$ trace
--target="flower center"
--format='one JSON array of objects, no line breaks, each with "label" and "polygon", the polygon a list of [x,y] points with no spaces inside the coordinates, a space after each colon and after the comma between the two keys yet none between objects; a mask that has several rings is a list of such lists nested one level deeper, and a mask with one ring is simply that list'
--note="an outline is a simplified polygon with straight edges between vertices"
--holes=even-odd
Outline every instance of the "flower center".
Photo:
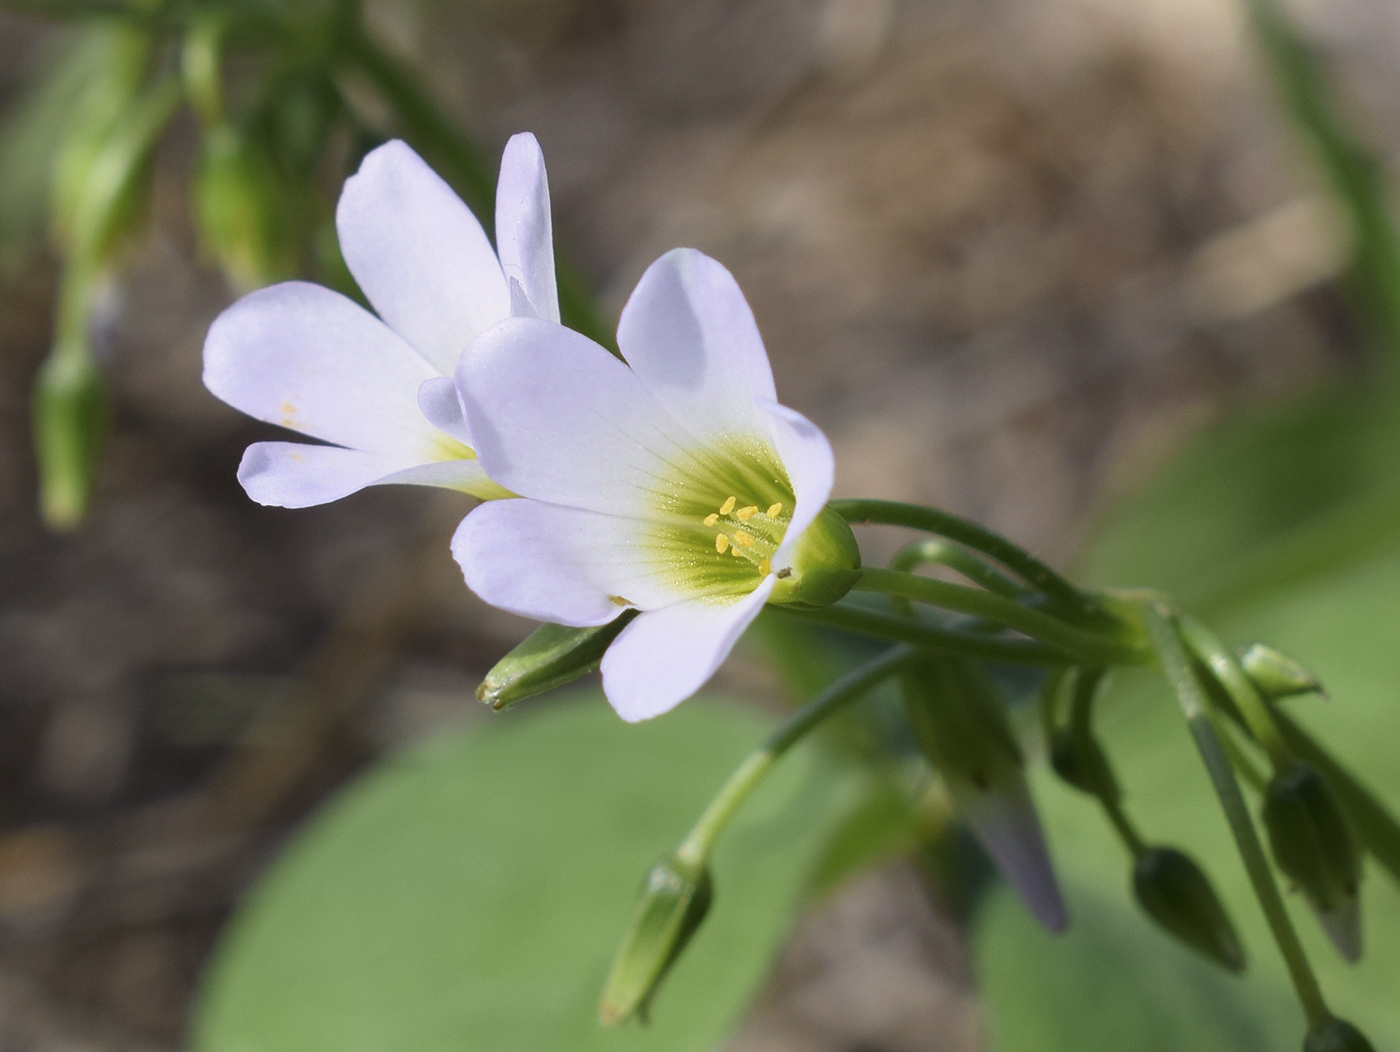
[{"label": "flower center", "polygon": [[728,441],[721,446],[687,451],[687,455],[670,461],[676,472],[655,489],[657,518],[651,546],[657,569],[673,580],[677,587],[697,598],[725,599],[748,594],[770,573],[784,570],[771,564],[791,522],[795,498],[785,470],[768,441]]}]

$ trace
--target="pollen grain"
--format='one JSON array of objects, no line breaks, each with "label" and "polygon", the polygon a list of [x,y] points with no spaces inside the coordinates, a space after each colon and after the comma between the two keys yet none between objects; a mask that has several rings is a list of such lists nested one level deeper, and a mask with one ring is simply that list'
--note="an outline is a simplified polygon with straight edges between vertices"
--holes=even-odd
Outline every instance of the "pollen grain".
[{"label": "pollen grain", "polygon": [[727,515],[734,510],[737,500],[736,496],[730,495],[719,508],[719,514],[723,515]]},{"label": "pollen grain", "polygon": [[712,513],[703,518],[703,524],[708,527],[714,527],[717,523],[720,516],[716,513]]},{"label": "pollen grain", "polygon": [[775,519],[783,512],[783,503],[777,502],[767,508],[765,513],[767,518]]},{"label": "pollen grain", "polygon": [[729,548],[729,541],[725,534],[721,533],[716,535],[715,542],[715,548],[718,553],[723,553]]}]

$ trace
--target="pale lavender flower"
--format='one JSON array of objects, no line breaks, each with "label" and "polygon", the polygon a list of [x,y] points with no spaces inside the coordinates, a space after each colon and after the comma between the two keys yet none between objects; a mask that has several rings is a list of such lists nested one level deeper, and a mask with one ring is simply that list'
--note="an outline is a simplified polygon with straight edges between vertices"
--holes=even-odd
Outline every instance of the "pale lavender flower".
[{"label": "pale lavender flower", "polygon": [[632,722],[664,713],[702,687],[765,603],[794,597],[806,569],[858,561],[844,523],[831,524],[823,510],[833,482],[833,456],[825,435],[799,414],[778,404],[768,359],[749,306],[728,270],[696,250],[677,249],[650,266],[622,312],[617,339],[625,364],[596,343],[555,323],[523,317],[505,321],[478,338],[461,360],[456,380],[481,464],[492,479],[521,497],[484,504],[466,517],[452,545],[470,588],[491,604],[533,618],[578,627],[603,625],[630,608],[640,612],[609,648],[602,662],[604,691],[621,717]]},{"label": "pale lavender flower", "polygon": [[374,484],[411,483],[458,489],[485,499],[509,495],[482,471],[451,380],[460,355],[473,338],[503,319],[518,316],[559,321],[546,175],[539,146],[531,134],[512,137],[504,153],[497,194],[497,254],[473,213],[411,148],[397,140],[369,152],[356,175],[346,181],[335,220],[344,260],[378,317],[337,292],[306,282],[286,282],[246,295],[214,321],[204,347],[204,383],[218,398],[252,416],[330,443],[258,442],[247,449],[237,474],[249,496],[260,503],[296,508],[329,502]]}]

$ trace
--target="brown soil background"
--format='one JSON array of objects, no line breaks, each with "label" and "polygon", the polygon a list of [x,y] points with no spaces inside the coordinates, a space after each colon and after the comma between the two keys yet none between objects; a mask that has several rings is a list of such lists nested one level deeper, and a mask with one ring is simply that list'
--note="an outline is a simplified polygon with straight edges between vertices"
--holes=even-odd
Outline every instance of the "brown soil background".
[{"label": "brown soil background", "polygon": [[[378,33],[425,70],[443,97],[493,152],[513,130],[535,130],[548,159],[559,240],[614,314],[646,263],[669,247],[689,243],[734,270],[759,317],[784,400],[824,426],[838,450],[838,493],[931,501],[980,519],[1065,566],[1090,535],[1096,514],[1204,423],[1356,360],[1357,334],[1331,285],[1337,254],[1306,158],[1273,108],[1235,2],[1214,0],[444,0],[372,8]],[[91,517],[70,537],[47,534],[35,516],[26,393],[48,341],[54,266],[40,251],[0,291],[0,1024],[0,1050],[147,1052],[179,1048],[200,965],[237,897],[320,797],[379,755],[446,725],[482,717],[470,693],[480,675],[528,626],[480,606],[463,588],[445,542],[467,502],[424,490],[377,490],[307,512],[255,507],[232,477],[242,446],[267,432],[216,402],[198,383],[201,336],[230,293],[198,259],[186,210],[187,126],[163,153],[153,223],[121,284],[105,357],[116,421]],[[729,1052],[927,1052],[980,1048],[980,1022],[957,933],[897,867],[838,893],[800,927],[771,985]],[[1335,65],[1363,128],[1380,148],[1400,143],[1400,9],[1386,0],[1310,0],[1297,11]],[[49,31],[36,19],[0,13],[0,98],[12,97]],[[771,705],[774,687],[764,670],[731,662],[720,686]]]}]

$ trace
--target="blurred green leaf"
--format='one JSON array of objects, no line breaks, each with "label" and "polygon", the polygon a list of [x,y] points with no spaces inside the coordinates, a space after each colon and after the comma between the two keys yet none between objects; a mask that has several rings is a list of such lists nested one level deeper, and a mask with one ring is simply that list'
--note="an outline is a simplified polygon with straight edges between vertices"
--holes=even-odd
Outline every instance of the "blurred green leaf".
[{"label": "blurred green leaf", "polygon": [[195,1020],[193,1047],[201,1052],[461,1052],[466,1049],[554,1052],[636,1049],[658,1052],[711,1050],[733,1024],[763,978],[793,912],[824,829],[848,797],[849,781],[805,748],[794,754],[749,804],[720,846],[713,864],[718,895],[709,918],[657,997],[650,1027],[600,1028],[595,1008],[611,958],[631,915],[639,882],[656,856],[673,846],[734,765],[770,726],[751,712],[702,699],[650,724],[625,726],[596,694],[570,702],[493,717],[481,731],[445,737],[387,762],[351,787],[306,829],[254,892],[226,935],[208,975]]}]

